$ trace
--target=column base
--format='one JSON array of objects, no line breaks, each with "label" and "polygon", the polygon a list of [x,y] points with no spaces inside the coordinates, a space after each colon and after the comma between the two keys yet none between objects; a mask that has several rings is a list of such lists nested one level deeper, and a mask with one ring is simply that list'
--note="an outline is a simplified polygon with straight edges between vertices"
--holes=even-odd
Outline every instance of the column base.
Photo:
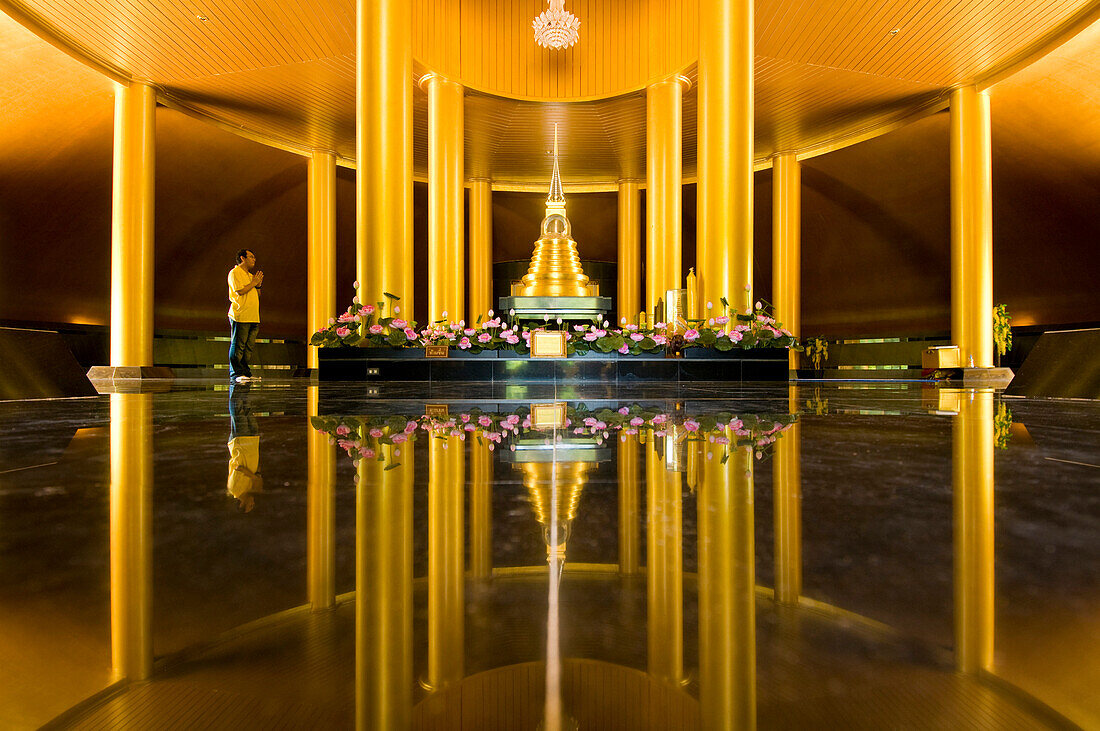
[{"label": "column base", "polygon": [[171,368],[151,366],[92,366],[86,374],[89,380],[98,381],[135,380],[156,379],[170,379],[175,377],[174,373]]},{"label": "column base", "polygon": [[1001,389],[1006,388],[1014,378],[1014,372],[1009,368],[998,368],[994,367],[988,368],[969,367],[962,369],[964,387],[989,387]]}]

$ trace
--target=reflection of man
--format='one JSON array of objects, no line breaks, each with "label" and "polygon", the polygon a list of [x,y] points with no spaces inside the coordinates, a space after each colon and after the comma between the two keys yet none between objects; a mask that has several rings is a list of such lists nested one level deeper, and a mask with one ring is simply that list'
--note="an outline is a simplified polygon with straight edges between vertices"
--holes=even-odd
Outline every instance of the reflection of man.
[{"label": "reflection of man", "polygon": [[229,316],[231,331],[229,355],[231,380],[240,383],[250,380],[260,380],[259,377],[253,377],[250,366],[250,360],[259,326],[259,292],[264,276],[262,271],[253,272],[256,262],[256,258],[253,252],[245,248],[237,252],[237,264],[228,274],[228,288],[230,303]]},{"label": "reflection of man", "polygon": [[228,443],[229,457],[227,489],[228,493],[239,501],[238,508],[244,512],[250,512],[255,506],[255,494],[263,491],[263,479],[259,472],[259,439],[257,421],[253,414],[249,400],[249,388],[247,384],[232,384],[230,388],[230,401],[231,437]]}]

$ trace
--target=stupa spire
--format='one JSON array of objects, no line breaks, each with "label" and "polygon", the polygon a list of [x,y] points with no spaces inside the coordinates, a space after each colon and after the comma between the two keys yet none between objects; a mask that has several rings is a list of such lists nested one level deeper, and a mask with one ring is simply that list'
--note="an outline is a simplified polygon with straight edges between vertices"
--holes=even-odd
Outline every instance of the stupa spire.
[{"label": "stupa spire", "polygon": [[554,213],[564,213],[565,207],[565,199],[560,176],[559,165],[558,128],[558,124],[555,123],[553,158],[553,170],[549,193],[546,202],[547,215]]}]

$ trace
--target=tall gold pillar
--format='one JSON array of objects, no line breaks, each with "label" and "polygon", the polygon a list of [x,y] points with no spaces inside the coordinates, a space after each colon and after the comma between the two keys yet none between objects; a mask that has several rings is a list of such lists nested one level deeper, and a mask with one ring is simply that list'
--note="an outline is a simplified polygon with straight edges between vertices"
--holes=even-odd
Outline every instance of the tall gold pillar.
[{"label": "tall gold pillar", "polygon": [[152,366],[154,258],[154,179],[155,157],[155,90],[148,85],[133,81],[128,87],[115,82],[115,98],[112,209],[112,260],[110,362],[113,367],[133,367]]},{"label": "tall gold pillar", "polygon": [[492,512],[493,454],[489,449],[490,443],[487,439],[471,442],[470,517],[470,573],[474,579],[490,579],[492,574]]},{"label": "tall gold pillar", "polygon": [[486,316],[488,311],[496,307],[493,299],[492,246],[492,196],[491,181],[487,179],[474,179],[470,181],[469,194],[469,313],[471,321],[476,321],[478,316]]},{"label": "tall gold pillar", "polygon": [[619,180],[618,185],[617,268],[617,303],[619,320],[625,317],[628,323],[633,323],[641,308],[640,284],[641,270],[641,236],[639,184],[637,180]]},{"label": "tall gold pillar", "polygon": [[986,367],[993,367],[992,216],[992,199],[990,101],[987,92],[978,92],[973,85],[954,90],[951,97],[951,281],[952,339],[959,347],[963,365]]},{"label": "tall gold pillar", "polygon": [[425,685],[432,690],[438,690],[462,679],[464,672],[464,501],[465,477],[464,442],[457,436],[429,439],[428,535],[428,670]]},{"label": "tall gold pillar", "polygon": [[141,680],[149,677],[153,663],[152,628],[152,522],[151,518],[153,481],[152,426],[152,394],[111,394],[110,453],[110,563],[112,675],[114,680]]},{"label": "tall gold pillar", "polygon": [[756,723],[755,574],[754,568],[753,457],[751,447],[731,448],[729,458],[723,465],[718,454],[706,460],[697,499],[699,554],[699,684],[703,727],[709,729],[753,729]]},{"label": "tall gold pillar", "polygon": [[749,0],[700,0],[699,7],[698,128],[697,132],[698,170],[697,261],[701,292],[700,302],[705,314],[708,301],[717,309],[722,296],[741,313],[752,305],[753,196],[753,3]]},{"label": "tall gold pillar", "polygon": [[[317,611],[332,608],[335,603],[335,495],[336,447],[330,444],[328,435],[315,429],[307,422],[307,597],[312,610]],[[308,415],[312,417],[318,415],[319,389],[316,385],[307,389]]]},{"label": "tall gold pillar", "polygon": [[[329,319],[336,315],[336,293],[335,288],[336,266],[336,169],[335,156],[333,152],[314,150],[310,158],[308,169],[308,198],[307,339],[316,331],[327,326]],[[307,346],[307,368],[318,369],[317,347]]]},{"label": "tall gold pillar", "polygon": [[[801,499],[801,447],[800,424],[796,421],[782,433],[776,442],[773,464],[773,489],[775,572],[775,601],[781,604],[797,604],[802,588]],[[789,413],[797,413],[798,408],[799,390],[797,385],[789,384]]]},{"label": "tall gold pillar", "polygon": [[[800,233],[801,227],[800,198],[801,176],[800,165],[794,153],[782,153],[773,158],[773,223],[772,228],[773,250],[773,301],[776,319],[789,331],[796,336],[801,336],[800,273]],[[798,362],[798,353],[792,350],[789,353],[789,367],[796,370]]]},{"label": "tall gold pillar", "polygon": [[640,530],[639,523],[639,488],[637,464],[639,443],[636,436],[626,436],[625,440],[618,442],[618,532],[619,574],[627,576],[639,573]]},{"label": "tall gold pillar", "polygon": [[678,683],[683,679],[682,500],[681,473],[666,471],[663,451],[658,450],[657,439],[646,445],[647,566],[648,648],[648,674],[666,682]]},{"label": "tall gold pillar", "polygon": [[411,4],[404,0],[357,0],[356,48],[356,149],[357,171],[356,208],[356,276],[360,301],[367,303],[384,301],[384,291],[402,298],[398,305],[403,316],[413,318],[414,309],[413,224]]},{"label": "tall gold pillar", "polygon": [[960,413],[952,419],[953,456],[955,650],[957,670],[966,674],[992,669],[994,645],[995,612],[994,553],[994,407],[992,390],[970,390],[962,392]]},{"label": "tall gold pillar", "polygon": [[428,193],[429,199],[428,222],[428,316],[430,322],[445,319],[454,323],[465,319],[465,270],[463,212],[464,203],[463,86],[435,74],[429,74],[421,79],[421,86],[428,94]]},{"label": "tall gold pillar", "polygon": [[688,81],[682,77],[673,77],[650,85],[647,89],[646,164],[647,174],[646,205],[646,310],[652,313],[658,299],[663,299],[666,289],[682,289],[682,96]]},{"label": "tall gold pillar", "polygon": [[413,634],[412,549],[413,536],[412,501],[414,470],[414,445],[406,442],[399,450],[392,446],[381,446],[382,462],[375,459],[359,461],[356,497],[356,728],[361,729],[407,729],[411,724],[412,692],[414,684],[412,653]]}]

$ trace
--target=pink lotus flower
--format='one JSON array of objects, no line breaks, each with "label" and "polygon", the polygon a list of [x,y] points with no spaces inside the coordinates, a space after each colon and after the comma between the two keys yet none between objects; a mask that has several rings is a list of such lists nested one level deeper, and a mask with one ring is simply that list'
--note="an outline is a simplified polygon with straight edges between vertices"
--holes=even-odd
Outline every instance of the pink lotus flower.
[{"label": "pink lotus flower", "polygon": [[486,415],[481,415],[478,420],[478,424],[483,427],[490,427],[492,424],[492,419]]},{"label": "pink lotus flower", "polygon": [[406,328],[408,324],[405,320],[398,318],[394,318],[391,322],[391,327],[398,329],[402,329]]},{"label": "pink lotus flower", "polygon": [[729,317],[724,315],[715,318],[715,322],[720,325],[728,324],[729,320]]},{"label": "pink lotus flower", "polygon": [[403,433],[399,433],[392,436],[392,442],[395,444],[406,442],[408,438],[407,434]]},{"label": "pink lotus flower", "polygon": [[406,434],[412,432],[416,430],[418,426],[417,421],[408,421],[404,430]]},{"label": "pink lotus flower", "polygon": [[635,332],[629,336],[631,340],[635,342],[639,342],[643,340],[645,336],[639,333]]},{"label": "pink lotus flower", "polygon": [[693,342],[698,338],[700,334],[698,330],[694,328],[686,330],[684,334],[684,339],[689,342]]},{"label": "pink lotus flower", "polygon": [[692,419],[687,419],[684,423],[684,427],[686,431],[691,432],[695,432],[699,430],[700,424],[696,421]]},{"label": "pink lotus flower", "polygon": [[657,345],[666,345],[668,341],[666,336],[658,334],[653,336],[653,339]]},{"label": "pink lotus flower", "polygon": [[484,332],[478,335],[477,340],[482,343],[487,343],[492,340],[492,336],[486,332]]},{"label": "pink lotus flower", "polygon": [[574,325],[573,327],[574,331],[579,332],[584,332],[587,328],[587,326],[583,325]]},{"label": "pink lotus flower", "polygon": [[468,328],[463,331],[465,335],[469,337],[473,337],[476,333],[476,330],[472,328]]},{"label": "pink lotus flower", "polygon": [[471,347],[471,342],[468,337],[462,337],[457,346],[461,349],[467,349]]},{"label": "pink lotus flower", "polygon": [[376,309],[374,305],[367,304],[362,307],[361,311],[369,315],[375,313]]},{"label": "pink lotus flower", "polygon": [[375,450],[367,448],[363,448],[359,450],[360,455],[365,459],[372,459],[376,458],[376,454]]},{"label": "pink lotus flower", "polygon": [[348,426],[344,425],[340,425],[336,428],[335,433],[340,436],[345,436],[349,434],[351,430]]},{"label": "pink lotus flower", "polygon": [[510,335],[505,338],[506,342],[513,345],[519,343],[519,338],[513,335]]},{"label": "pink lotus flower", "polygon": [[405,328],[404,333],[408,341],[413,341],[418,340],[419,336],[416,331],[410,328]]},{"label": "pink lotus flower", "polygon": [[376,427],[374,427],[369,430],[369,435],[374,438],[379,438],[383,436],[383,430]]},{"label": "pink lotus flower", "polygon": [[484,323],[484,327],[493,329],[501,327],[502,324],[499,318],[494,318]]},{"label": "pink lotus flower", "polygon": [[477,426],[478,425],[471,423],[469,423],[464,426],[464,431],[468,432],[472,432],[476,430]]},{"label": "pink lotus flower", "polygon": [[728,437],[722,436],[717,436],[714,440],[715,443],[721,445],[727,445],[731,443]]},{"label": "pink lotus flower", "polygon": [[352,313],[348,312],[344,312],[338,317],[338,321],[342,323],[353,321],[354,317]]},{"label": "pink lotus flower", "polygon": [[669,420],[669,414],[658,414],[653,417],[652,422],[655,425],[663,424]]},{"label": "pink lotus flower", "polygon": [[633,428],[627,428],[629,429],[624,429],[623,433],[627,435],[636,435],[638,432],[638,430]]},{"label": "pink lotus flower", "polygon": [[729,334],[729,339],[733,342],[739,342],[744,338],[741,332],[734,331]]},{"label": "pink lotus flower", "polygon": [[636,427],[644,424],[644,420],[640,417],[635,417],[630,420],[629,424]]},{"label": "pink lotus flower", "polygon": [[617,410],[619,411],[617,412],[624,416],[629,414],[629,407],[624,406]]},{"label": "pink lotus flower", "polygon": [[345,326],[341,326],[336,329],[336,334],[340,337],[346,337],[350,334],[350,330]]},{"label": "pink lotus flower", "polygon": [[629,354],[630,350],[629,346],[625,342],[619,349],[618,347],[618,352],[625,355],[625,354]]},{"label": "pink lotus flower", "polygon": [[583,336],[583,340],[591,342],[596,340],[599,336],[594,332],[588,332]]},{"label": "pink lotus flower", "polygon": [[384,329],[381,325],[377,324],[373,324],[375,325],[371,325],[369,329],[372,334],[381,334]]}]

